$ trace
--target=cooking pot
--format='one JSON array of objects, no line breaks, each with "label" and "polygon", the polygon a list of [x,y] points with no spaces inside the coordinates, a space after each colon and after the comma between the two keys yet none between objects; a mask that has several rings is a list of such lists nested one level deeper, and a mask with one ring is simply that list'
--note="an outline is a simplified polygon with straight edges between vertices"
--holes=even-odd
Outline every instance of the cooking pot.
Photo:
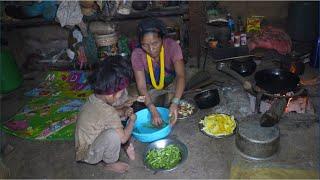
[{"label": "cooking pot", "polygon": [[286,56],[284,57],[286,58],[281,59],[280,66],[280,68],[288,71],[294,74],[299,75],[300,75],[304,73],[305,65],[303,61],[309,54],[304,55],[302,56],[295,54],[291,54]]},{"label": "cooking pot", "polygon": [[220,103],[220,99],[218,90],[216,89],[211,89],[209,90],[205,90],[194,96],[194,99],[197,105],[200,109],[204,109],[216,106],[217,105]]},{"label": "cooking pot", "polygon": [[168,1],[168,5],[167,3],[168,7],[174,6],[178,6],[180,2],[178,1]]},{"label": "cooking pot", "polygon": [[288,71],[294,74],[298,75],[302,75],[304,72],[305,67],[304,63],[300,61],[301,62],[295,61],[297,62],[282,62],[280,66],[280,68]]},{"label": "cooking pot", "polygon": [[253,60],[252,57],[248,57],[248,58],[241,60],[235,60],[231,61],[230,67],[239,74],[244,77],[247,76],[251,75],[256,69],[256,64]]},{"label": "cooking pot", "polygon": [[263,89],[272,94],[276,94],[278,93],[282,94],[286,94],[287,92],[294,91],[299,88],[299,86],[300,78],[296,75],[288,71],[282,69],[276,68],[270,68],[272,69],[267,69],[261,70],[255,73],[255,77],[256,85]]},{"label": "cooking pot", "polygon": [[238,126],[238,130],[236,134],[235,141],[236,146],[239,153],[244,157],[251,160],[266,160],[272,157],[278,152],[280,144],[280,130],[278,126],[268,127],[261,127],[259,123],[256,119],[261,118],[257,115],[254,115],[247,117],[249,120],[240,121]]},{"label": "cooking pot", "polygon": [[147,6],[147,2],[145,1],[133,1],[132,4],[132,8],[135,10],[145,10]]}]

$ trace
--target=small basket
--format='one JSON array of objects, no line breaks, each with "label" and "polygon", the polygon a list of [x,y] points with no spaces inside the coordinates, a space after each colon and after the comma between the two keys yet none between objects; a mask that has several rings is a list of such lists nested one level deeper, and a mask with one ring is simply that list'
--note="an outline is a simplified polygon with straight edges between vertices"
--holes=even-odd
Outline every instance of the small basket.
[{"label": "small basket", "polygon": [[115,33],[111,34],[105,35],[95,35],[96,46],[97,45],[99,47],[108,46],[116,44],[118,40],[117,34]]}]

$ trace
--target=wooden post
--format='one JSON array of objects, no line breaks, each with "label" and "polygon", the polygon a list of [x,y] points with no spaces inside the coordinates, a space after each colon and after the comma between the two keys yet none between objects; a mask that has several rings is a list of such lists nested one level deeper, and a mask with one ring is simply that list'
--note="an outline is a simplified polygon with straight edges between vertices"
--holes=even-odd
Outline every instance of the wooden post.
[{"label": "wooden post", "polygon": [[190,55],[193,57],[197,57],[200,52],[200,42],[205,39],[204,38],[204,27],[206,15],[204,4],[206,2],[198,1],[189,1],[189,32],[190,30],[189,39],[189,47]]}]

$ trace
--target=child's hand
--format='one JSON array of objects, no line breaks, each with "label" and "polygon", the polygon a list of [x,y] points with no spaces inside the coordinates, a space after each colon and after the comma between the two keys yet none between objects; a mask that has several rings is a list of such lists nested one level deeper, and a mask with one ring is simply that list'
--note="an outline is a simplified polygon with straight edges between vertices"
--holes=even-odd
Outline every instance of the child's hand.
[{"label": "child's hand", "polygon": [[136,114],[132,114],[129,118],[131,119],[129,120],[135,122],[136,118]]},{"label": "child's hand", "polygon": [[131,117],[132,114],[134,114],[133,108],[129,107],[127,109],[126,107],[125,114],[126,117]]},{"label": "child's hand", "polygon": [[133,103],[135,100],[131,98],[127,100],[124,104],[125,107],[129,107],[133,105]]}]

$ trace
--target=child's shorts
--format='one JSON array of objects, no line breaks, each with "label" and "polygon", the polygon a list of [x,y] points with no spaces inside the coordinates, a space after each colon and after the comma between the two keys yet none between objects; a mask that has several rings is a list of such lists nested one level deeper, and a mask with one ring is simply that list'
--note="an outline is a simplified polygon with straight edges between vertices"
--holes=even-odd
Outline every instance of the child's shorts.
[{"label": "child's shorts", "polygon": [[113,163],[117,161],[118,161],[121,147],[121,141],[119,136],[117,132],[113,129],[108,129],[101,132],[101,133],[95,140],[91,145],[87,154],[87,157],[83,160],[86,162],[90,164],[95,164],[101,162],[99,161],[103,161],[106,163]]}]

